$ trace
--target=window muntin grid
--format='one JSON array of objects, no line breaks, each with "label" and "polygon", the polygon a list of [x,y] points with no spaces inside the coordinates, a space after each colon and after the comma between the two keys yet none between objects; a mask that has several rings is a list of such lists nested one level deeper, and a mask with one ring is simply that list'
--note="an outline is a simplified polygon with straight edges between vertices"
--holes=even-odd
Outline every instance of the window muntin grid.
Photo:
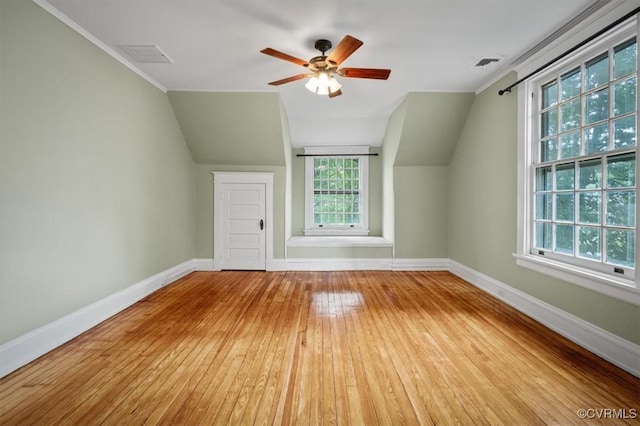
[{"label": "window muntin grid", "polygon": [[350,228],[360,227],[361,219],[361,182],[360,159],[355,157],[315,157],[313,161],[313,228],[320,228],[333,227]]},{"label": "window muntin grid", "polygon": [[553,79],[539,86],[538,143],[534,148],[533,187],[532,253],[545,255],[610,273],[634,273],[635,265],[636,211],[637,91],[637,44],[635,36],[576,66],[566,68]]}]

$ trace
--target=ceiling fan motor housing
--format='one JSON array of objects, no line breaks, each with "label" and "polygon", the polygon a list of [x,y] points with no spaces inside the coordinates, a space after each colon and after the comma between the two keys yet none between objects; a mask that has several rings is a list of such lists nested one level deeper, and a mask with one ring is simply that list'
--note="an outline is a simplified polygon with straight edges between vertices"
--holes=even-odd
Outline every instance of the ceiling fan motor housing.
[{"label": "ceiling fan motor housing", "polygon": [[326,52],[331,49],[332,45],[331,41],[324,39],[320,39],[316,41],[314,45],[315,49],[316,49],[322,52],[322,53],[324,57],[325,52]]},{"label": "ceiling fan motor housing", "polygon": [[316,72],[323,72],[332,73],[337,70],[337,63],[334,62],[327,59],[328,58],[325,54],[332,46],[331,41],[324,39],[320,39],[315,42],[315,48],[321,51],[322,55],[314,57],[310,59],[307,66],[311,71]]}]

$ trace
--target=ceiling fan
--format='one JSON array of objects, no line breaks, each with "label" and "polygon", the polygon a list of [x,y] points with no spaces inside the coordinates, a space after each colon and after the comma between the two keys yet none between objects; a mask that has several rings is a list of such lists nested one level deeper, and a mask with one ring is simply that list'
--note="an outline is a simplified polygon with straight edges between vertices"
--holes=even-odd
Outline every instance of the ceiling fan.
[{"label": "ceiling fan", "polygon": [[322,53],[320,56],[313,57],[308,62],[271,48],[264,49],[260,52],[307,68],[311,72],[296,75],[268,83],[270,85],[276,86],[303,79],[310,78],[305,86],[311,91],[320,95],[327,95],[332,98],[342,94],[340,83],[335,79],[334,75],[350,78],[361,78],[387,80],[392,70],[386,69],[364,68],[338,68],[342,63],[361,46],[363,42],[347,34],[328,55],[324,54],[331,49],[332,44],[329,40],[321,39],[316,41],[314,47]]}]

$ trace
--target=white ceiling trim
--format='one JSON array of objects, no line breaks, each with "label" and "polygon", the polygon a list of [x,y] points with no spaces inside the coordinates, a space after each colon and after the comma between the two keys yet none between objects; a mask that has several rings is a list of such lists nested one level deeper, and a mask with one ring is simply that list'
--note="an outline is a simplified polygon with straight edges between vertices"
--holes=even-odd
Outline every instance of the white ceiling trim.
[{"label": "white ceiling trim", "polygon": [[559,27],[549,35],[539,42],[528,49],[522,54],[510,62],[504,65],[502,69],[493,74],[493,77],[476,89],[475,93],[477,95],[487,89],[513,71],[515,71],[521,74],[521,69],[528,66],[531,67],[530,63],[539,63],[538,58],[543,55],[549,50],[551,45],[556,44],[560,39],[564,42],[564,37],[568,37],[586,27],[593,21],[594,17],[601,17],[611,11],[617,5],[611,0],[594,0],[580,13],[570,20]]},{"label": "white ceiling trim", "polygon": [[560,55],[590,36],[630,11],[638,5],[622,0],[615,1],[612,0],[604,6],[593,10],[588,16],[584,16],[580,22],[574,22],[574,25],[564,33],[563,37],[551,41],[531,55],[525,60],[518,63],[514,68],[520,76],[528,74],[545,63]]},{"label": "white ceiling trim", "polygon": [[31,0],[36,4],[45,10],[99,48],[148,82],[166,94],[167,89],[148,75],[136,67],[131,62],[107,45],[102,42],[94,36],[46,1],[44,0]]}]

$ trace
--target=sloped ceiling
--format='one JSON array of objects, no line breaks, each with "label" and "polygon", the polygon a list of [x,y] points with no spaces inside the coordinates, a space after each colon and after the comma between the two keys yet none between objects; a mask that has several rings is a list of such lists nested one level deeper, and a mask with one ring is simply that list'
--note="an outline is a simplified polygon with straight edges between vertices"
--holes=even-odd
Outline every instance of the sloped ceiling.
[{"label": "sloped ceiling", "polygon": [[399,136],[399,145],[394,164],[398,166],[427,165],[429,166],[448,165],[451,159],[468,113],[475,97],[474,93],[409,93],[404,101],[404,118],[401,132]]},{"label": "sloped ceiling", "polygon": [[283,124],[282,110],[278,93],[220,92],[200,92],[172,91],[167,94],[195,162],[206,164],[263,165],[285,165],[284,145]]}]

